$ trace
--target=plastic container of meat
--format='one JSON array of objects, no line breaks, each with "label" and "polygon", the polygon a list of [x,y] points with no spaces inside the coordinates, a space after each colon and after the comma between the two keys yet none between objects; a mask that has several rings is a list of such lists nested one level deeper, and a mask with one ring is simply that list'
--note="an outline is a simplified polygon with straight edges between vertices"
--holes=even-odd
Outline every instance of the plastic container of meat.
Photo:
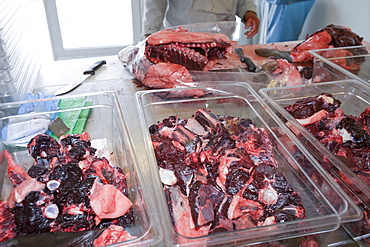
[{"label": "plastic container of meat", "polygon": [[[317,169],[318,165],[312,156],[280,121],[271,116],[258,94],[246,83],[218,83],[208,87],[202,87],[175,89],[165,89],[136,92],[136,100],[142,124],[142,129],[149,162],[149,169],[143,170],[143,174],[147,177],[145,185],[152,190],[151,195],[156,195],[156,213],[161,220],[166,246],[172,246],[178,245],[185,246],[219,246],[225,244],[243,245],[261,243],[294,238],[333,231],[337,229],[341,222],[356,221],[362,217],[362,213],[359,209],[350,199],[335,183],[327,174]],[[285,177],[299,195],[306,210],[306,218],[255,227],[247,229],[214,233],[210,235],[195,237],[181,233],[175,229],[181,229],[182,221],[186,225],[189,220],[189,209],[180,210],[185,204],[181,198],[178,208],[167,206],[176,201],[167,200],[164,192],[163,179],[167,180],[165,174],[158,166],[149,129],[152,125],[172,116],[177,116],[182,119],[191,118],[199,108],[209,110],[216,115],[232,116],[239,118],[250,118],[258,128],[264,128],[269,135],[278,165],[277,171]],[[323,246],[330,244],[331,239],[326,238],[318,245]],[[179,220],[172,221],[180,215],[184,216]],[[292,247],[299,245],[290,243]],[[176,228],[174,224],[180,224]],[[198,96],[193,97],[194,93]]]},{"label": "plastic container of meat", "polygon": [[[291,115],[283,108],[294,103],[299,100],[309,97],[313,97],[324,92],[332,94],[334,98],[341,101],[340,109],[342,109],[345,115],[359,116],[366,108],[370,106],[370,87],[360,81],[354,80],[344,80],[338,81],[318,83],[280,88],[270,88],[260,89],[261,94],[266,98],[270,106],[279,116],[282,121],[288,124],[290,128],[296,135],[306,147],[316,158],[324,170],[330,174],[340,186],[364,212],[364,217],[361,221],[354,223],[342,224],[354,239],[366,241],[370,236],[366,222],[370,213],[370,185],[361,179],[351,170],[349,165],[331,152]],[[357,174],[361,174],[360,170]],[[365,173],[369,171],[364,170]]]},{"label": "plastic container of meat", "polygon": [[[1,201],[6,201],[13,187],[7,171],[8,163],[7,152],[11,155],[16,163],[26,170],[30,169],[35,161],[27,149],[27,145],[34,136],[46,133],[57,140],[64,135],[88,133],[90,137],[91,147],[96,149],[94,155],[90,152],[84,154],[108,161],[108,166],[116,167],[111,170],[103,166],[101,170],[95,166],[96,174],[100,181],[107,180],[109,184],[116,186],[117,190],[115,195],[122,199],[121,192],[131,201],[132,205],[124,215],[112,217],[122,223],[125,231],[135,238],[129,240],[127,236],[118,241],[118,246],[152,246],[161,241],[161,232],[152,213],[151,205],[145,197],[146,193],[142,182],[142,178],[136,168],[137,159],[132,147],[131,140],[126,128],[126,121],[119,106],[115,92],[98,92],[56,97],[46,96],[39,100],[20,101],[0,104],[0,124],[1,128],[0,137],[0,181]],[[83,244],[87,244],[103,234],[98,228],[94,227],[85,231],[63,232],[59,245],[72,245],[72,241],[83,241]],[[50,246],[55,246],[57,235],[62,233],[58,232],[37,234],[22,236],[31,246],[41,239],[47,246],[47,239],[54,239]],[[123,180],[120,174],[124,174],[126,182],[126,192],[122,192],[114,183],[120,184]],[[113,200],[109,207],[119,209],[125,205],[114,205],[122,200]],[[104,221],[109,220],[109,214],[99,223],[106,229]],[[113,177],[112,170],[123,171]],[[104,247],[115,242],[103,242]],[[22,241],[13,237],[9,241]],[[59,211],[58,217],[65,220]],[[92,196],[88,203],[92,205]],[[69,219],[75,212],[71,211]],[[84,205],[77,207],[83,210]],[[66,159],[72,157],[65,154]],[[94,195],[91,188],[89,194]],[[97,222],[96,216],[92,222]],[[62,185],[64,180],[60,177]],[[94,208],[94,212],[97,216],[97,212]],[[102,202],[109,199],[105,198]]]},{"label": "plastic container of meat", "polygon": [[363,82],[368,83],[370,82],[370,45],[365,45],[361,46],[357,46],[338,48],[333,48],[317,50],[312,50],[308,52],[313,55],[314,59],[314,64],[313,77],[315,82],[335,81],[339,80],[352,79],[356,79]]}]

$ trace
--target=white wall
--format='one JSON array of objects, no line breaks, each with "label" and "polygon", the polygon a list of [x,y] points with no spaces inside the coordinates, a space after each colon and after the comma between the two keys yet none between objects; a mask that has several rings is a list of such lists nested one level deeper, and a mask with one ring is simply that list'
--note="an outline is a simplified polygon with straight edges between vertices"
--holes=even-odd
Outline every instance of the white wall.
[{"label": "white wall", "polygon": [[345,26],[351,28],[353,32],[364,38],[364,40],[370,42],[370,0],[316,0],[307,18],[302,30],[300,37],[302,39],[308,34],[312,33],[317,30],[327,25],[332,24],[336,24]]}]

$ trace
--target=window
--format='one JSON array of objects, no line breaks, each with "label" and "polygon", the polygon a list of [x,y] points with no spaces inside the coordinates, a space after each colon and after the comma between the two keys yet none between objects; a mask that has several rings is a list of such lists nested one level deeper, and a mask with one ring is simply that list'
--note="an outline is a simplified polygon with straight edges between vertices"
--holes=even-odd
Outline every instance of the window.
[{"label": "window", "polygon": [[123,48],[128,45],[140,42],[141,26],[141,14],[140,1],[136,0],[107,0],[103,1],[91,0],[80,0],[76,1],[70,0],[43,0],[47,19],[54,60],[111,55],[116,54]]}]

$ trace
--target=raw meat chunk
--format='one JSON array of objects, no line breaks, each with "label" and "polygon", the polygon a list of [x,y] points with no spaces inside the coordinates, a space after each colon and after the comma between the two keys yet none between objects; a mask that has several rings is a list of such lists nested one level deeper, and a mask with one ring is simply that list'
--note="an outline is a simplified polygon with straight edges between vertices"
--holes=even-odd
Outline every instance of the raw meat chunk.
[{"label": "raw meat chunk", "polygon": [[11,154],[5,150],[5,156],[8,161],[8,173],[14,187],[7,201],[0,202],[1,211],[0,218],[0,228],[4,230],[0,237],[0,242],[25,235],[29,235],[31,243],[33,234],[38,239],[37,233],[56,232],[78,232],[115,225],[111,230],[103,233],[99,238],[99,247],[104,243],[111,244],[115,241],[122,241],[136,238],[125,231],[123,227],[134,225],[134,218],[132,213],[133,203],[127,198],[128,194],[125,175],[121,169],[110,165],[108,159],[95,156],[96,149],[91,146],[90,137],[88,133],[61,136],[58,142],[50,136],[45,134],[38,135],[31,139],[28,145],[28,151],[34,159],[33,165],[26,171],[15,162]]},{"label": "raw meat chunk", "polygon": [[305,210],[299,197],[282,174],[277,171],[278,165],[274,157],[272,143],[266,131],[262,128],[256,127],[251,119],[215,115],[206,109],[199,109],[192,117],[184,119],[174,116],[170,116],[153,125],[149,129],[160,173],[167,176],[161,176],[165,195],[168,201],[168,207],[175,230],[180,234],[189,237],[197,237],[220,232],[237,230],[278,223],[292,220],[305,218]]},{"label": "raw meat chunk", "polygon": [[[329,150],[336,156],[362,181],[370,187],[370,130],[369,126],[370,112],[370,107],[366,108],[359,116],[346,115],[340,108],[341,102],[330,94],[323,93],[314,97],[308,97],[284,108],[299,122],[302,123],[301,119],[311,119],[303,124],[307,130]],[[365,202],[360,202],[356,199],[359,206],[364,212],[364,218],[358,222],[355,228],[357,228],[356,232],[363,234],[368,233],[370,228],[370,223],[368,216],[370,211],[369,207],[370,203],[368,196],[364,196],[363,192],[358,189],[343,171],[333,168],[339,175],[334,179],[343,181],[352,188],[353,188],[359,197],[363,197]],[[324,110],[328,114],[319,115],[317,114]],[[313,121],[312,116],[317,116]],[[348,191],[348,187],[343,189]],[[370,238],[366,240],[370,243]],[[323,157],[324,162],[327,159]]]}]

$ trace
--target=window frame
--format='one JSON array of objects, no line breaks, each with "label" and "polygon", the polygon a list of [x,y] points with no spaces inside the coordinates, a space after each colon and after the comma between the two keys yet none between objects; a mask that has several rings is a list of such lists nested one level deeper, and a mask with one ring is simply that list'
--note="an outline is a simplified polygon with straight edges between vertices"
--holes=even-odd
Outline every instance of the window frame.
[{"label": "window frame", "polygon": [[[69,48],[65,48],[63,44],[62,34],[61,32],[56,2],[56,0],[43,0],[46,17],[49,33],[53,56],[54,60],[62,60],[80,58],[90,57],[107,56],[116,54],[127,45],[117,46],[118,45],[93,47]],[[142,13],[141,8],[143,0],[131,0],[132,11],[133,39],[134,44],[138,43],[141,39],[141,33],[142,27],[141,23],[142,17]]]}]

